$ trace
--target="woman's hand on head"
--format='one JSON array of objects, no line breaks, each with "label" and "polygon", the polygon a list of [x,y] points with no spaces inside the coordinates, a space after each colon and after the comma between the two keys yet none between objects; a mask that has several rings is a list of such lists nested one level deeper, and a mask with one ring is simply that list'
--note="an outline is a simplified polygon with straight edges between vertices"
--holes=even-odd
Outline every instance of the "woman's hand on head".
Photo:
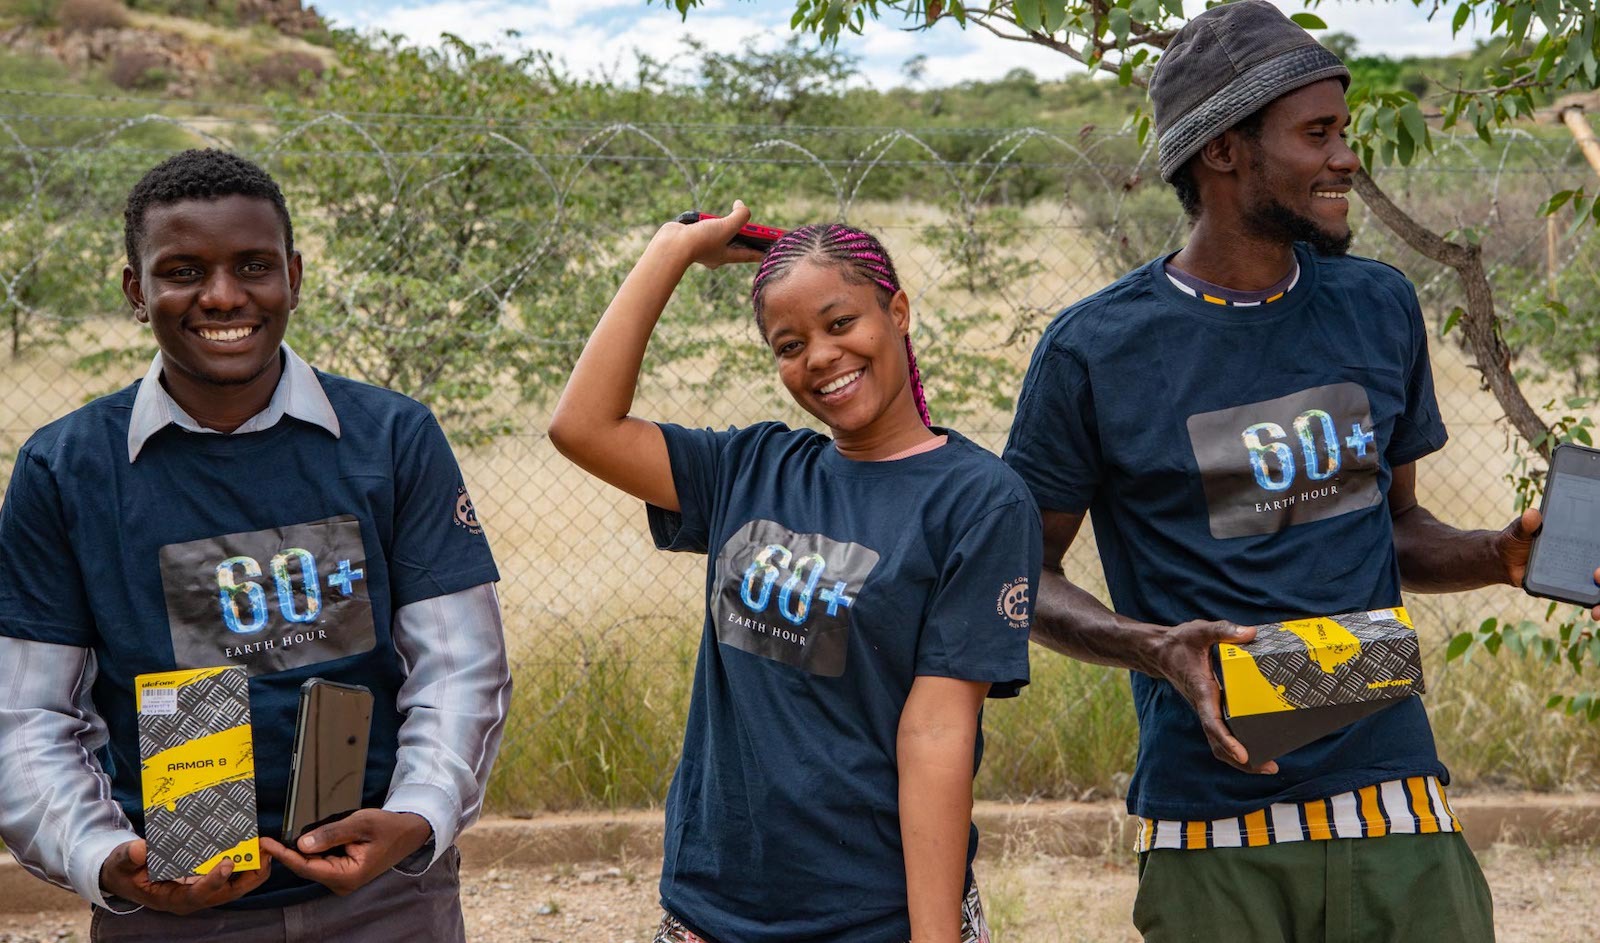
[{"label": "woman's hand on head", "polygon": [[765,255],[759,250],[728,244],[751,218],[750,210],[740,201],[736,200],[727,216],[707,219],[691,224],[672,222],[664,224],[652,242],[670,248],[691,263],[698,263],[710,270],[729,263],[756,263]]}]

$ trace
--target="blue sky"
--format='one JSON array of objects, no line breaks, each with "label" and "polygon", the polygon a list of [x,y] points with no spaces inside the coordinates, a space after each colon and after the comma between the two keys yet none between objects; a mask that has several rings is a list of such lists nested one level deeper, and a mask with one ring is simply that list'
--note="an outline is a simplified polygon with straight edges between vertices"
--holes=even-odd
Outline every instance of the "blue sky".
[{"label": "blue sky", "polygon": [[[793,4],[779,0],[710,0],[684,21],[668,6],[643,0],[314,0],[316,8],[338,26],[395,31],[420,44],[432,44],[446,30],[471,41],[491,43],[509,50],[535,48],[551,51],[579,75],[611,72],[626,75],[636,49],[667,60],[682,52],[681,38],[694,35],[716,50],[776,46],[786,37]],[[997,78],[1016,66],[1026,67],[1044,79],[1057,79],[1083,70],[1059,54],[1024,44],[1000,40],[975,27],[963,31],[950,21],[926,32],[907,32],[891,24],[870,24],[864,35],[842,37],[839,48],[859,58],[864,81],[881,88],[903,83],[902,64],[917,53],[928,56],[927,84],[948,84],[965,80]],[[1432,20],[1409,2],[1346,2],[1325,3],[1316,11],[1332,29],[1357,36],[1360,51],[1398,56],[1469,49],[1473,35],[1487,35],[1484,28],[1471,23],[1458,40],[1451,41],[1447,11]],[[1289,13],[1303,8],[1297,2],[1276,2]],[[1196,13],[1204,0],[1185,0]],[[521,37],[508,38],[505,31],[516,30]]]}]

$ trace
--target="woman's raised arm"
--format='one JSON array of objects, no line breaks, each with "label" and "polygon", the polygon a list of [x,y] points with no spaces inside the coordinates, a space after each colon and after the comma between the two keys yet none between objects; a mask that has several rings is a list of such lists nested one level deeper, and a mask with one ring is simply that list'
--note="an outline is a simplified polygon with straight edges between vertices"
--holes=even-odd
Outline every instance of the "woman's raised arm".
[{"label": "woman's raised arm", "polygon": [[690,265],[698,262],[710,268],[726,263],[760,261],[761,252],[727,245],[751,213],[737,200],[728,216],[692,224],[666,223],[655,235],[605,311],[580,356],[552,416],[547,434],[560,453],[593,475],[634,496],[668,510],[680,510],[664,437],[655,423],[629,415],[647,343],[671,295]]}]

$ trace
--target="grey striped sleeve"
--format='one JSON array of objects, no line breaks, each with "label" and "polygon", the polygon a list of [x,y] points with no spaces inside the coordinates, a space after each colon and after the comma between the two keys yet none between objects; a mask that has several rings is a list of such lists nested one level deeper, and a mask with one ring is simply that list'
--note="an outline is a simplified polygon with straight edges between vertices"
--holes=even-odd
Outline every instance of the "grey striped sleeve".
[{"label": "grey striped sleeve", "polygon": [[93,904],[122,913],[139,908],[125,901],[104,898],[98,883],[103,862],[117,846],[139,838],[113,798],[109,779],[94,754],[107,743],[107,732],[89,697],[98,668],[93,653],[85,648],[0,636],[0,789],[0,838],[23,867],[43,880],[70,889]]},{"label": "grey striped sleeve", "polygon": [[393,639],[407,676],[398,695],[398,707],[404,718],[399,731],[399,750],[385,810],[417,813],[430,823],[435,837],[429,866],[452,845],[458,833],[478,818],[488,777],[499,747],[512,689],[498,597],[494,583],[486,583],[458,592],[415,602],[399,608],[394,620]]}]

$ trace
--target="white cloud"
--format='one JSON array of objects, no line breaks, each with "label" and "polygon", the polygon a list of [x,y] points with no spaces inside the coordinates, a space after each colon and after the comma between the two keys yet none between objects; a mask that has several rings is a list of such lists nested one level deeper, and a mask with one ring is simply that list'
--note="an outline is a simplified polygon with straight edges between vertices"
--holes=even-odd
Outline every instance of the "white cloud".
[{"label": "white cloud", "polygon": [[[683,20],[671,6],[637,0],[333,0],[317,6],[338,25],[396,32],[419,44],[433,44],[443,31],[510,51],[548,50],[577,74],[626,73],[636,49],[665,60],[682,53],[681,38],[693,35],[714,50],[731,51],[749,47],[772,49],[789,36],[790,1],[771,0],[761,3],[709,0]],[[879,89],[904,83],[903,63],[918,53],[927,56],[926,83],[937,85],[998,78],[1015,68],[1025,68],[1048,80],[1084,73],[1084,67],[1053,51],[1028,44],[1001,40],[974,26],[964,30],[949,22],[921,32],[902,29],[904,22],[870,22],[861,36],[842,34],[838,49],[859,58],[863,79]],[[1429,22],[1423,11],[1399,1],[1391,3],[1331,3],[1316,10],[1331,30],[1353,34],[1362,53],[1401,56],[1470,50],[1473,39],[1488,35],[1483,24],[1472,24],[1454,41],[1444,14]],[[1273,0],[1288,13],[1302,9],[1301,3]],[[1191,14],[1203,7],[1205,0],[1184,0]],[[521,34],[510,39],[507,29]]]}]

